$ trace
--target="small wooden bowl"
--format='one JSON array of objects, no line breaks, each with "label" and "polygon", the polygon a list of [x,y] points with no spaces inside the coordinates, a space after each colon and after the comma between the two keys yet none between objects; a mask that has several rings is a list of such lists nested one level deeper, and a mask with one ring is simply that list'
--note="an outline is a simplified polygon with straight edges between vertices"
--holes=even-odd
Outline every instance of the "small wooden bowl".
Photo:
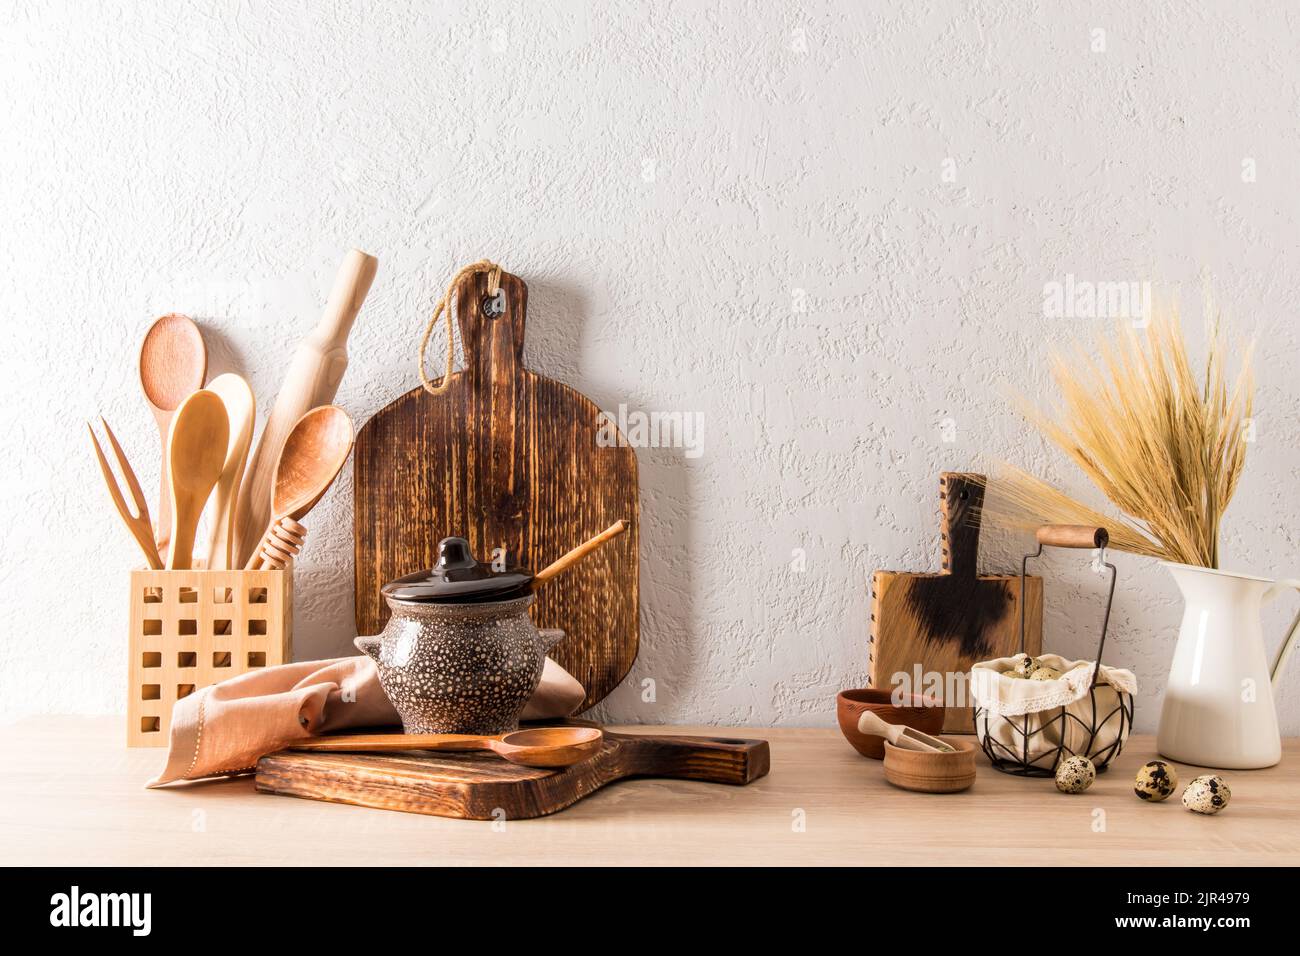
[{"label": "small wooden bowl", "polygon": [[858,730],[859,719],[864,711],[871,710],[888,723],[901,724],[931,735],[939,735],[943,726],[945,709],[937,700],[916,695],[910,697],[914,706],[896,707],[891,702],[893,692],[889,689],[867,688],[841,691],[837,696],[837,722],[846,740],[863,756],[875,759],[884,758],[884,738],[876,735],[865,734]]},{"label": "small wooden bowl", "polygon": [[965,790],[975,782],[977,745],[972,739],[960,737],[941,737],[943,741],[954,747],[954,752],[926,752],[904,749],[885,742],[884,771],[886,779],[894,785],[907,790],[929,793],[950,793]]}]

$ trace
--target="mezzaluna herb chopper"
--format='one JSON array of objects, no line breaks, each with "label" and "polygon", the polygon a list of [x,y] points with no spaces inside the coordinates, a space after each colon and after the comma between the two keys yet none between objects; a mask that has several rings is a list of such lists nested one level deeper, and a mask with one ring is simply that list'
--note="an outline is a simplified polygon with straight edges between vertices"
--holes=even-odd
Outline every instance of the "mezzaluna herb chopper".
[{"label": "mezzaluna herb chopper", "polygon": [[[1036,531],[1037,550],[1022,557],[1021,580],[1023,588],[1029,560],[1040,557],[1045,546],[1099,551],[1094,567],[1109,571],[1109,586],[1095,662],[1069,662],[1050,654],[1053,670],[1060,664],[1070,672],[1034,682],[1032,691],[1024,688],[1030,681],[1010,678],[1002,667],[1008,660],[978,663],[972,670],[972,694],[975,700],[975,728],[979,742],[995,769],[1017,776],[1052,777],[1060,760],[1073,755],[1088,756],[1100,774],[1121,751],[1132,727],[1135,678],[1127,671],[1103,667],[1101,663],[1112,607],[1117,574],[1115,566],[1104,558],[1110,534],[1102,527],[1046,524]],[[1020,626],[1020,659],[1024,659],[1025,622],[1022,604]],[[1086,686],[1081,683],[1082,676],[1091,672]]]},{"label": "mezzaluna herb chopper", "polygon": [[354,645],[376,662],[380,684],[401,718],[405,734],[459,734],[493,736],[517,730],[520,715],[539,684],[548,651],[565,636],[560,629],[537,629],[528,613],[535,591],[627,529],[627,521],[619,521],[536,574],[517,566],[496,567],[476,561],[465,538],[443,538],[436,567],[392,581],[380,590],[393,613],[380,635],[357,637]]}]

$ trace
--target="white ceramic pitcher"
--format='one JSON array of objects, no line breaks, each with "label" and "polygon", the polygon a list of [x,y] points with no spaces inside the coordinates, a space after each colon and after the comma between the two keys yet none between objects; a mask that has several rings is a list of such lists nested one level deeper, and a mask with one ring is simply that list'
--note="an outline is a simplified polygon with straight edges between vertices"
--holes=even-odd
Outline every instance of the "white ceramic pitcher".
[{"label": "white ceramic pitcher", "polygon": [[1172,760],[1206,767],[1229,769],[1256,769],[1275,765],[1281,758],[1281,742],[1272,690],[1284,668],[1300,624],[1298,614],[1269,669],[1261,627],[1261,605],[1289,588],[1300,589],[1300,579],[1273,580],[1180,564],[1165,563],[1184,596],[1185,608],[1162,708],[1157,740],[1158,753]]}]

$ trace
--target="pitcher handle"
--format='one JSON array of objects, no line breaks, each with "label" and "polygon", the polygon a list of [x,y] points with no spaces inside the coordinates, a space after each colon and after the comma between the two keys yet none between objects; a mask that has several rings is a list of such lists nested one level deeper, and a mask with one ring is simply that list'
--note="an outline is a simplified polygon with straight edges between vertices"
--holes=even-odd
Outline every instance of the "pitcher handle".
[{"label": "pitcher handle", "polygon": [[[1297,634],[1300,630],[1300,613],[1297,613],[1276,655],[1270,674],[1271,683],[1276,688],[1280,677],[1293,650]],[[1263,595],[1263,602],[1271,601],[1286,589],[1300,590],[1300,579],[1291,578],[1277,580]]]}]

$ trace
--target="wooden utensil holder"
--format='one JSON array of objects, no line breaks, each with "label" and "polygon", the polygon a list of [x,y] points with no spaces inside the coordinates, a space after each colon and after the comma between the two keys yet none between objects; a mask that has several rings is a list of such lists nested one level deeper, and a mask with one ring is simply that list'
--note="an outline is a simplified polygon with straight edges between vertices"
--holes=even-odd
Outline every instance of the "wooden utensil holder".
[{"label": "wooden utensil holder", "polygon": [[176,701],[206,686],[253,670],[290,662],[292,651],[292,567],[284,570],[234,571],[192,570],[132,570],[130,577],[130,648],[127,740],[132,747],[167,746],[172,709]]}]

